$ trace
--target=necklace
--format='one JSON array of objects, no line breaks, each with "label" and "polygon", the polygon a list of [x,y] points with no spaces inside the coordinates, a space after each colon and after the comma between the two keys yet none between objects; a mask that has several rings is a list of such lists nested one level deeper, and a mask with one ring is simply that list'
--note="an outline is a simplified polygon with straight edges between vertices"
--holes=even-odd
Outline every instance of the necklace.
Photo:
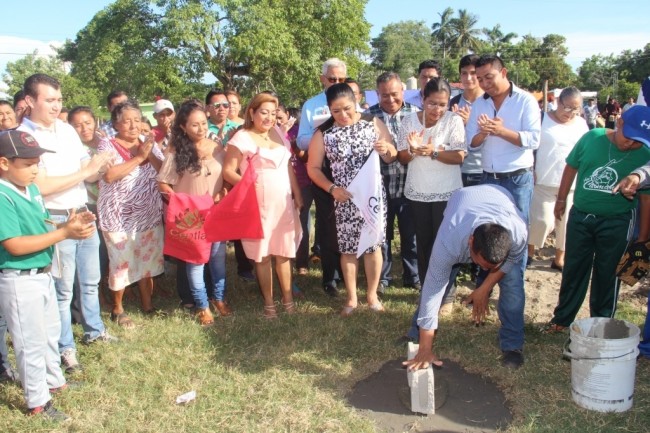
[{"label": "necklace", "polygon": [[252,132],[256,135],[263,139],[263,140],[268,141],[270,140],[268,133],[268,132],[265,134],[263,134],[253,130],[250,131]]},{"label": "necklace", "polygon": [[[623,161],[624,160],[629,156],[630,152],[629,150],[624,152],[625,154],[623,157],[617,160],[611,158],[611,153],[612,147],[616,147],[614,146],[616,145],[610,142],[610,146],[608,148],[608,162],[607,166],[610,166]],[[615,130],[613,134],[614,141],[615,141],[618,130]]]}]

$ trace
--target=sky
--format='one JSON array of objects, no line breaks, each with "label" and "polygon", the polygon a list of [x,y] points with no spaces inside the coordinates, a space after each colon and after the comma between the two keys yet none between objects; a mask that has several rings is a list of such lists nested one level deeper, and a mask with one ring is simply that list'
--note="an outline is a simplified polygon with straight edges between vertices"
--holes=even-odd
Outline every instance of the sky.
[{"label": "sky", "polygon": [[[385,25],[406,20],[424,21],[428,27],[439,20],[439,15],[448,5],[456,10],[465,9],[479,17],[477,28],[490,28],[499,23],[504,33],[515,32],[521,36],[528,34],[539,37],[552,33],[560,34],[566,37],[569,54],[566,60],[575,70],[585,58],[595,54],[617,54],[626,49],[642,49],[650,40],[650,0],[629,0],[620,2],[608,0],[449,0],[442,2],[435,0],[368,0],[366,8],[366,20],[372,24],[371,37],[377,36]],[[0,76],[4,74],[7,62],[15,61],[37,49],[40,54],[48,55],[52,53],[50,45],[60,46],[66,39],[75,39],[77,32],[87,25],[93,16],[113,1],[106,0],[61,1],[29,0],[29,17],[21,17],[25,12],[25,5],[16,1],[4,1],[2,8],[2,24],[0,28]]]}]

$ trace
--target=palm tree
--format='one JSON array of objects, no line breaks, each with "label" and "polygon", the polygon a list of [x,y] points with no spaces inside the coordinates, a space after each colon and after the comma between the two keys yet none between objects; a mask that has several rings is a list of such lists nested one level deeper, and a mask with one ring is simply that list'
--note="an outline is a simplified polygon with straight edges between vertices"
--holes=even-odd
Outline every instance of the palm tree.
[{"label": "palm tree", "polygon": [[442,13],[437,13],[440,17],[440,22],[432,24],[432,37],[442,49],[443,53],[443,61],[446,57],[446,52],[450,45],[452,34],[451,19],[452,21],[453,10],[451,7],[447,7]]},{"label": "palm tree", "polygon": [[470,51],[475,52],[479,49],[481,42],[479,38],[482,32],[474,27],[478,22],[478,16],[469,12],[465,9],[459,9],[457,18],[453,18],[450,22],[451,28],[453,29],[452,46],[456,48],[461,53],[464,51]]},{"label": "palm tree", "polygon": [[503,48],[511,43],[511,40],[518,37],[518,33],[510,32],[505,35],[501,29],[500,24],[496,24],[492,29],[484,28],[481,30],[487,39],[487,43],[489,46],[489,50],[499,55],[503,55]]}]

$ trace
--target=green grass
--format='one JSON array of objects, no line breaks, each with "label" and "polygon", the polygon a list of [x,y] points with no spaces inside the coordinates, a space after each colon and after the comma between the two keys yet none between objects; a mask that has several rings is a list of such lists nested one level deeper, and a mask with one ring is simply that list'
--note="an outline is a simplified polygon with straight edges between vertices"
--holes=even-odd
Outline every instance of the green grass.
[{"label": "green grass", "polygon": [[[377,370],[386,361],[404,356],[405,349],[394,346],[393,341],[407,329],[417,295],[410,289],[392,288],[386,300],[387,314],[374,314],[363,308],[346,320],[337,316],[342,300],[328,298],[320,288],[320,273],[314,269],[307,277],[298,277],[297,282],[307,296],[293,316],[282,314],[276,322],[261,319],[262,305],[256,286],[231,277],[228,282],[228,297],[235,311],[234,317],[217,319],[215,326],[203,330],[192,317],[176,308],[176,298],[156,298],[156,304],[168,314],[150,318],[138,313],[135,301],[126,308],[138,327],[127,332],[118,328],[102,313],[110,331],[122,340],[115,344],[78,345],[79,357],[86,370],[73,378],[84,383],[55,397],[55,405],[73,417],[71,422],[58,426],[25,415],[21,388],[14,385],[0,386],[0,432],[372,432],[379,431],[374,423],[348,405],[345,397],[356,382]],[[603,414],[582,409],[572,403],[570,389],[570,364],[560,358],[565,336],[543,336],[532,323],[526,326],[526,365],[516,372],[503,369],[499,363],[500,352],[495,341],[497,325],[494,320],[480,329],[469,325],[469,311],[458,306],[451,319],[442,320],[435,351],[443,358],[458,361],[469,371],[479,373],[496,382],[504,392],[515,418],[508,432],[645,432],[650,422],[650,362],[638,363],[634,408],[623,414]],[[643,313],[623,303],[619,316],[635,323],[643,323]],[[197,399],[186,405],[175,405],[175,397],[191,390],[197,390]],[[174,292],[173,278],[167,277],[158,281],[165,290]],[[228,270],[235,268],[230,250]],[[81,330],[75,325],[75,333],[79,338]]]}]

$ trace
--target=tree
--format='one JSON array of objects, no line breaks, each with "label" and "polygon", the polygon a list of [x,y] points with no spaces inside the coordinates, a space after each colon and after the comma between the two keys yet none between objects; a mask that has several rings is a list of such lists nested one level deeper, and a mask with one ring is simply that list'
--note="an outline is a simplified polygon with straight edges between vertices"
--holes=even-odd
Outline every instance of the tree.
[{"label": "tree", "polygon": [[539,80],[537,84],[537,88],[541,88],[545,80],[548,80],[549,87],[556,88],[562,88],[573,84],[577,78],[570,66],[563,60],[568,54],[568,49],[565,45],[566,37],[555,34],[550,34],[543,37],[539,46],[536,50],[536,54],[531,61],[531,66],[539,75]]},{"label": "tree", "polygon": [[518,38],[517,33],[510,32],[506,34],[502,32],[500,24],[496,24],[492,29],[484,28],[481,30],[487,39],[485,42],[484,51],[494,53],[501,55],[505,49],[510,47],[512,39]]},{"label": "tree", "polygon": [[373,48],[371,56],[373,66],[382,71],[393,71],[398,73],[403,80],[414,75],[420,62],[431,57],[431,42],[428,28],[423,21],[403,21],[385,26],[377,37],[372,40],[371,44]]},{"label": "tree", "polygon": [[481,30],[475,28],[478,22],[478,16],[469,12],[465,9],[459,9],[457,18],[453,18],[450,22],[452,30],[452,46],[457,53],[464,54],[468,51],[476,52],[480,46],[481,43],[479,37],[481,34]]},{"label": "tree", "polygon": [[599,91],[603,88],[612,84],[614,76],[617,73],[616,60],[613,55],[605,56],[598,54],[585,59],[582,64],[578,69],[578,86],[582,89],[586,90]]},{"label": "tree", "polygon": [[12,95],[22,88],[26,78],[36,73],[44,73],[54,77],[60,80],[65,74],[64,64],[55,57],[45,57],[39,56],[37,51],[13,62],[6,63],[6,71],[3,75],[3,80],[9,88],[8,93]]},{"label": "tree", "polygon": [[432,24],[432,32],[431,36],[435,42],[435,46],[439,47],[442,52],[442,56],[443,60],[446,59],[451,42],[453,28],[452,30],[451,22],[453,11],[452,7],[448,7],[441,13],[437,13],[440,17],[440,22]]}]

